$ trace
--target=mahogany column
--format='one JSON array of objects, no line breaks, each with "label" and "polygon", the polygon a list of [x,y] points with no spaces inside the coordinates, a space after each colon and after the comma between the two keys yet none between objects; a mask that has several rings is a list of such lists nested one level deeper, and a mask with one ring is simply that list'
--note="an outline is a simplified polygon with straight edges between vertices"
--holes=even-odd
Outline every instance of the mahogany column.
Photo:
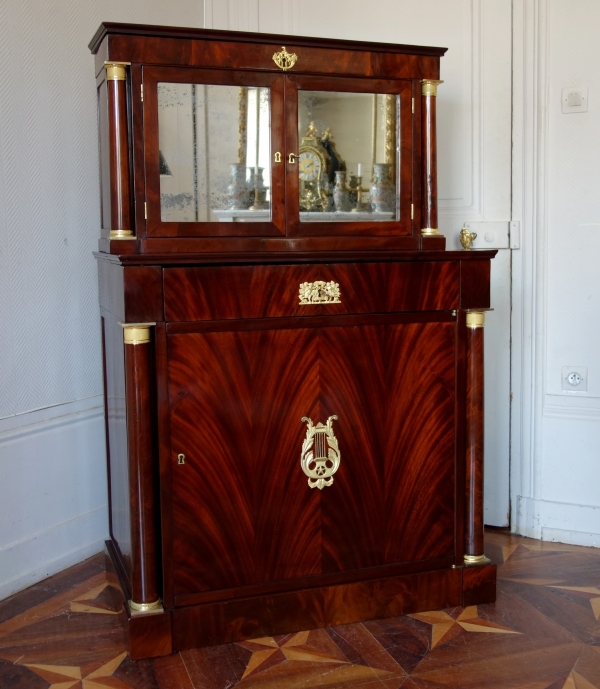
[{"label": "mahogany column", "polygon": [[489,562],[484,553],[483,528],[483,470],[484,448],[484,343],[483,336],[485,320],[485,312],[467,312],[466,317],[466,396],[466,500],[465,551],[464,560],[466,565],[475,565]]},{"label": "mahogany column", "polygon": [[117,62],[105,62],[107,83],[110,157],[110,171],[111,187],[110,191],[111,205],[111,224],[110,239],[135,239],[132,229],[130,173],[127,108],[126,67],[131,63]]},{"label": "mahogany column", "polygon": [[421,115],[422,149],[421,154],[423,179],[422,180],[422,206],[421,215],[422,223],[421,236],[439,236],[438,222],[437,175],[436,124],[436,108],[437,86],[444,81],[424,79],[422,83],[422,100]]},{"label": "mahogany column", "polygon": [[128,450],[129,468],[129,484],[131,527],[131,583],[132,597],[128,604],[133,615],[163,610],[158,588],[156,514],[154,475],[154,446],[152,434],[152,396],[153,382],[150,340],[150,328],[153,324],[123,324],[124,334]]}]

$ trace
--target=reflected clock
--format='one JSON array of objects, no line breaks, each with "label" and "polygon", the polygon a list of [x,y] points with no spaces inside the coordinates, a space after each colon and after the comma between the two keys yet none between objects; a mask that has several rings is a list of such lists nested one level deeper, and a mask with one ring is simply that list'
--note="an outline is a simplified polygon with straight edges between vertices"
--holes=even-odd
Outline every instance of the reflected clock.
[{"label": "reflected clock", "polygon": [[329,204],[329,194],[328,173],[331,162],[328,153],[321,143],[314,122],[311,122],[304,137],[302,138],[298,156],[299,174],[299,197],[301,211],[321,211],[328,210]]}]

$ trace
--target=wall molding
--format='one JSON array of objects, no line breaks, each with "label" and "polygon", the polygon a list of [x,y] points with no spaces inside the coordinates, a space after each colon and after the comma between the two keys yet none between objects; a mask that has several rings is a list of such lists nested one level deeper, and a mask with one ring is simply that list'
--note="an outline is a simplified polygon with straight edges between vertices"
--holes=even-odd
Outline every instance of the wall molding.
[{"label": "wall molding", "polygon": [[[513,153],[512,220],[521,221],[522,233],[521,250],[513,252],[512,286],[513,304],[511,329],[512,337],[511,377],[512,385],[511,430],[511,491],[512,529],[522,534],[530,521],[521,516],[521,501],[525,499],[540,499],[541,493],[542,422],[544,397],[546,310],[546,231],[547,103],[548,0],[513,0]],[[542,537],[538,529],[536,537]]]},{"label": "wall molding", "polygon": [[22,413],[0,419],[0,447],[5,444],[16,441],[24,436],[39,432],[44,432],[52,428],[57,428],[86,420],[103,414],[103,395],[97,395],[89,397]]},{"label": "wall molding", "polygon": [[[460,173],[469,175],[463,187],[463,197],[447,198],[439,197],[438,202],[440,216],[451,218],[459,214],[462,223],[466,217],[473,220],[483,218],[481,204],[483,184],[481,179],[483,147],[482,143],[483,69],[483,12],[482,8],[483,0],[463,0],[465,20],[464,41],[467,46],[463,67],[466,90],[470,91],[470,106],[468,119],[462,121],[465,140],[468,144],[468,151],[465,151],[465,162]],[[442,85],[438,97],[444,98]]]},{"label": "wall molding", "polygon": [[556,405],[545,404],[543,408],[543,416],[549,418],[560,418],[572,420],[589,421],[600,421],[600,408],[592,407],[577,407],[566,405],[554,404]]}]

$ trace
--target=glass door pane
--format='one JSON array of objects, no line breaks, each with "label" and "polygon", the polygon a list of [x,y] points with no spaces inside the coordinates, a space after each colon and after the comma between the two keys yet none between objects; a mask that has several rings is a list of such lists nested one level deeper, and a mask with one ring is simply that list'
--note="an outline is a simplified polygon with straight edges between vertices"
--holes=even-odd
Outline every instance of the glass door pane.
[{"label": "glass door pane", "polygon": [[271,122],[270,89],[265,87],[159,82],[157,86],[158,113],[160,193],[160,218],[162,222],[267,222],[271,220]]},{"label": "glass door pane", "polygon": [[400,218],[400,204],[399,147],[397,133],[399,129],[399,96],[394,94],[309,90],[298,89],[298,161],[300,222],[397,222]]},{"label": "glass door pane", "polygon": [[281,236],[285,233],[285,172],[283,162],[284,141],[283,136],[284,76],[276,73],[254,73],[237,71],[147,66],[143,68],[144,168],[146,191],[146,232],[148,237]]}]

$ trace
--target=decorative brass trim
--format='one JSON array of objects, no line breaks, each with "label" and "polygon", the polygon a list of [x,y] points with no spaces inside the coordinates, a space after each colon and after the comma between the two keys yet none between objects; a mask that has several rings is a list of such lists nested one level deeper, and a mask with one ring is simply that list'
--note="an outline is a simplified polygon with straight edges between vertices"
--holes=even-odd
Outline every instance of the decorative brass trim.
[{"label": "decorative brass trim", "polygon": [[341,296],[339,284],[333,281],[328,282],[322,281],[316,281],[311,283],[307,282],[301,283],[299,287],[299,305],[341,303]]},{"label": "decorative brass trim", "polygon": [[464,555],[464,562],[465,566],[475,566],[479,565],[488,564],[492,561],[483,554],[480,555]]},{"label": "decorative brass trim", "polygon": [[374,166],[376,162],[377,158],[377,94],[372,94],[372,131],[371,154],[372,172],[371,177],[371,181],[373,181],[374,170]]},{"label": "decorative brass trim", "polygon": [[126,67],[132,64],[129,62],[119,62],[107,61],[104,63],[106,70],[106,76],[107,80],[122,81],[126,81]]},{"label": "decorative brass trim", "polygon": [[460,242],[464,250],[471,250],[473,241],[476,239],[477,235],[478,234],[470,232],[469,228],[463,227],[460,232],[459,237]]},{"label": "decorative brass trim", "polygon": [[109,239],[114,240],[127,240],[136,239],[131,230],[110,230]]},{"label": "decorative brass trim", "polygon": [[485,312],[479,311],[466,312],[466,323],[467,327],[474,328],[483,328],[485,325]]},{"label": "decorative brass trim", "polygon": [[333,476],[339,468],[341,457],[337,439],[333,431],[332,425],[333,421],[339,418],[335,415],[331,415],[325,424],[319,423],[315,426],[310,418],[304,417],[300,420],[307,423],[307,434],[302,446],[301,457],[301,468],[308,478],[308,484],[310,488],[316,488],[320,490],[333,484]]},{"label": "decorative brass trim", "polygon": [[282,161],[281,152],[277,151],[279,152],[275,152],[274,158],[274,162],[277,163],[281,163]]},{"label": "decorative brass trim", "polygon": [[120,323],[123,329],[124,343],[126,344],[133,345],[146,344],[150,342],[150,328],[156,325],[156,323],[133,323],[135,324]]},{"label": "decorative brass trim", "polygon": [[444,83],[443,80],[437,80],[423,79],[422,82],[422,95],[425,96],[433,96],[433,97],[437,96],[437,86],[442,83]]},{"label": "decorative brass trim", "polygon": [[238,97],[238,163],[246,164],[247,158],[247,128],[248,106],[248,87],[240,87]]},{"label": "decorative brass trim", "polygon": [[395,183],[396,175],[395,171],[396,161],[396,126],[397,122],[396,113],[396,106],[397,98],[395,94],[386,94],[385,99],[385,156],[384,154],[385,163],[390,164],[390,179]]},{"label": "decorative brass trim", "polygon": [[439,229],[435,228],[422,228],[421,231],[421,235],[424,236],[441,236]]},{"label": "decorative brass trim", "polygon": [[278,67],[284,71],[287,71],[293,67],[297,61],[298,57],[295,53],[291,53],[291,54],[287,52],[285,46],[282,46],[282,51],[273,54],[272,58]]},{"label": "decorative brass trim", "polygon": [[137,603],[132,600],[129,600],[128,603],[130,610],[132,616],[135,616],[160,612],[164,612],[162,601],[159,597],[156,601],[149,603]]}]

